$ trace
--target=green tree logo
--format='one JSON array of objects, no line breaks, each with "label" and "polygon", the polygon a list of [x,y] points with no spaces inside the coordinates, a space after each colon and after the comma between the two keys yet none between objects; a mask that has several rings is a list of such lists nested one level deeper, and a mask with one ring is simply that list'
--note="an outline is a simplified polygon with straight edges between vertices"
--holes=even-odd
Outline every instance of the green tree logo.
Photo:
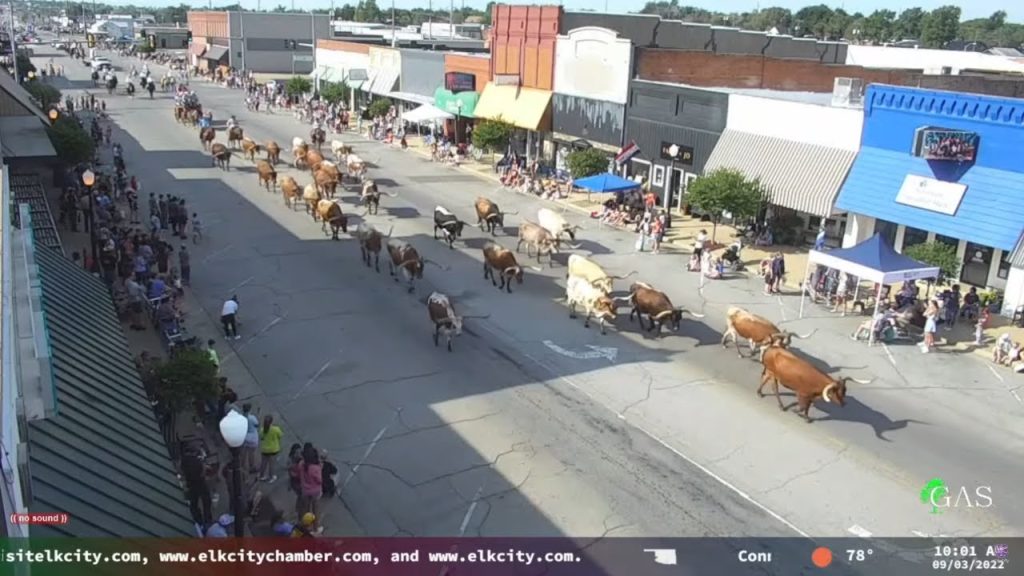
[{"label": "green tree logo", "polygon": [[920,494],[920,501],[931,506],[931,514],[940,514],[942,510],[933,503],[938,499],[945,497],[950,492],[943,479],[939,478],[933,478],[927,482]]}]

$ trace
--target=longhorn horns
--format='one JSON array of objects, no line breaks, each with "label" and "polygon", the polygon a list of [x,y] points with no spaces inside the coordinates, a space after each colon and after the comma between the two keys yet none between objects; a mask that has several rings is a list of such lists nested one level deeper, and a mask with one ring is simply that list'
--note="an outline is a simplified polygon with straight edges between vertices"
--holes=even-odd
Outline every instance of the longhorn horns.
[{"label": "longhorn horns", "polygon": [[429,259],[425,258],[420,258],[420,261],[423,265],[428,263],[433,265],[439,268],[444,271],[450,270],[450,267],[441,264]]},{"label": "longhorn horns", "polygon": [[802,335],[795,333],[787,333],[798,339],[806,339],[813,335],[813,334],[817,332],[817,329],[813,329],[812,331],[804,335]]},{"label": "longhorn horns", "polygon": [[638,272],[634,270],[629,273],[625,275],[615,276],[610,276],[608,277],[612,279],[616,279],[620,280],[628,278],[634,275],[638,274]]},{"label": "longhorn horns", "polygon": [[704,318],[706,314],[701,314],[688,310],[687,311],[684,307],[681,306],[674,309],[681,312],[685,312],[697,318]]}]

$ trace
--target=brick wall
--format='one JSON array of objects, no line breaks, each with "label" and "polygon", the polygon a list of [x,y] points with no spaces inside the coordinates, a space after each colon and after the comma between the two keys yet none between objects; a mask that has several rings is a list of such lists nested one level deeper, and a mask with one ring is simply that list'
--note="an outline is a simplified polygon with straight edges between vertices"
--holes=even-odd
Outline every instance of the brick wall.
[{"label": "brick wall", "polygon": [[489,58],[476,57],[450,53],[445,55],[445,64],[444,69],[445,73],[457,72],[475,75],[477,91],[482,92],[487,83],[490,79],[490,66],[491,62]]},{"label": "brick wall", "polygon": [[659,49],[641,49],[637,63],[637,74],[640,79],[684,84],[701,87],[745,88],[824,93],[832,92],[836,78],[861,78],[866,84],[875,83],[1024,98],[1024,80],[1004,77],[959,75],[955,76],[926,75],[908,70],[867,69],[859,66],[831,65],[810,61],[747,55],[719,55],[703,52]]},{"label": "brick wall", "polygon": [[354,53],[365,54],[369,54],[370,45],[366,44],[353,42],[324,39],[319,39],[317,42],[317,49],[333,50]]},{"label": "brick wall", "polygon": [[228,12],[199,11],[195,12],[191,11],[187,13],[188,28],[196,39],[205,38],[228,38],[231,36],[229,29]]}]

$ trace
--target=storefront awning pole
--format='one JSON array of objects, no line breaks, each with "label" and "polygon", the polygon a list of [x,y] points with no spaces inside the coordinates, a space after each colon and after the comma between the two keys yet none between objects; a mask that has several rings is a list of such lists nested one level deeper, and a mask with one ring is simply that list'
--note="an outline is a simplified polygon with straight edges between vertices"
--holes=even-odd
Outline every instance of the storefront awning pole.
[{"label": "storefront awning pole", "polygon": [[871,317],[870,324],[869,347],[873,345],[875,341],[875,327],[874,323],[878,313],[882,292],[884,285],[881,281],[878,284],[878,289],[876,295],[876,299],[873,313]]},{"label": "storefront awning pole", "polygon": [[809,280],[809,272],[812,258],[808,257],[804,275],[801,284],[801,296],[799,312],[799,318],[804,318],[804,311],[805,299],[808,289],[807,285]]}]

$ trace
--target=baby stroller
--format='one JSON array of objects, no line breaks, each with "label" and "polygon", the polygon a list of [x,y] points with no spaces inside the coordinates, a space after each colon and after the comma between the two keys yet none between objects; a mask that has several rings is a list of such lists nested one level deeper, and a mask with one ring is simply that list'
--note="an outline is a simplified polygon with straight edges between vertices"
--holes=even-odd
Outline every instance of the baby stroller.
[{"label": "baby stroller", "polygon": [[742,271],[746,268],[741,256],[742,247],[742,240],[738,240],[730,245],[722,255],[721,260],[730,266],[733,271]]}]

